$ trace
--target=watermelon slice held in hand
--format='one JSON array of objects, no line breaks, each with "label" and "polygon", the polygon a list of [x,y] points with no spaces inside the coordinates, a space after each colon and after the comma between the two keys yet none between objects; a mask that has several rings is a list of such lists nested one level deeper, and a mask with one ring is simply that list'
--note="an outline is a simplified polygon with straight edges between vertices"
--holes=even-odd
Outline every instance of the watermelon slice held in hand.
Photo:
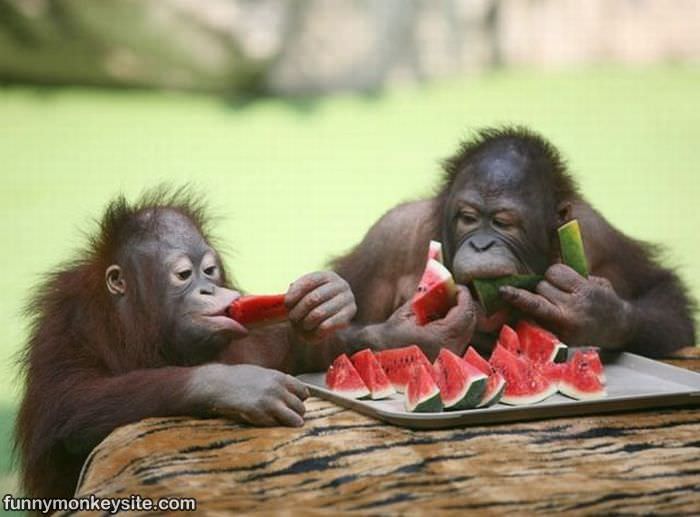
[{"label": "watermelon slice held in hand", "polygon": [[502,397],[506,383],[504,377],[491,366],[473,347],[469,346],[463,358],[463,360],[480,371],[488,376],[485,390],[481,400],[476,407],[486,407],[497,403]]},{"label": "watermelon slice held in hand", "polygon": [[365,349],[352,355],[350,358],[353,365],[369,390],[372,399],[380,399],[385,398],[395,393],[394,389],[386,374],[370,349]]},{"label": "watermelon slice held in hand", "polygon": [[544,375],[536,364],[524,356],[519,356],[511,352],[501,345],[497,344],[490,359],[490,364],[502,374],[506,381],[506,386],[501,402],[512,405],[521,405],[539,402],[556,393],[558,385]]},{"label": "watermelon slice held in hand", "polygon": [[405,407],[408,412],[439,412],[443,410],[443,405],[439,389],[435,382],[431,373],[427,367],[421,363],[417,363],[412,368],[411,378],[406,388]]},{"label": "watermelon slice held in hand", "polygon": [[525,320],[520,320],[515,329],[519,340],[521,349],[532,360],[538,363],[554,362],[559,363],[566,361],[568,347],[564,344],[553,334],[533,323]]},{"label": "watermelon slice held in hand", "polygon": [[440,391],[444,407],[449,410],[456,410],[474,408],[481,402],[487,383],[487,375],[463,360],[448,349],[442,348],[433,366],[436,381]]},{"label": "watermelon slice held in hand", "polygon": [[285,298],[285,294],[277,295],[250,295],[242,296],[235,300],[230,306],[228,310],[228,316],[247,327],[258,325],[260,326],[278,322],[286,319],[288,315],[287,309],[284,303]]},{"label": "watermelon slice held in hand", "polygon": [[395,389],[399,392],[405,392],[412,375],[415,364],[423,364],[430,372],[432,368],[431,364],[420,348],[416,345],[411,345],[406,347],[383,350],[374,354],[377,360]]},{"label": "watermelon slice held in hand", "polygon": [[429,259],[427,265],[411,303],[412,309],[416,316],[416,320],[419,325],[424,325],[432,321],[443,318],[447,313],[457,302],[457,294],[456,285],[452,276],[448,269],[435,259]]},{"label": "watermelon slice held in hand", "polygon": [[428,259],[433,259],[439,262],[444,264],[442,249],[442,244],[438,241],[431,240],[429,246]]},{"label": "watermelon slice held in hand", "polygon": [[336,358],[327,371],[326,376],[326,385],[330,390],[346,397],[356,399],[368,396],[370,392],[359,374],[346,354],[342,354]]}]

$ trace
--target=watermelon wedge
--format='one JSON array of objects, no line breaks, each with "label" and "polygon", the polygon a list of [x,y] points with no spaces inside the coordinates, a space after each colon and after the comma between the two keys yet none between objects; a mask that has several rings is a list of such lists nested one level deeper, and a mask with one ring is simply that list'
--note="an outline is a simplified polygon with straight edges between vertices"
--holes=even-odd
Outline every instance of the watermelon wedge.
[{"label": "watermelon wedge", "polygon": [[583,349],[577,351],[573,358],[579,357],[586,360],[590,368],[596,375],[601,383],[604,384],[606,383],[606,379],[602,362],[598,353],[595,349],[588,348],[590,349]]},{"label": "watermelon wedge", "polygon": [[536,287],[543,277],[538,275],[510,275],[506,276],[493,278],[474,279],[471,284],[472,290],[487,315],[492,315],[500,310],[508,307],[508,304],[502,300],[498,289],[503,286],[510,286],[533,291]]},{"label": "watermelon wedge", "polygon": [[408,412],[439,412],[443,410],[443,405],[439,389],[427,367],[421,363],[418,363],[413,366],[411,379],[407,385],[405,401],[405,407]]},{"label": "watermelon wedge", "polygon": [[506,387],[501,402],[506,404],[515,405],[533,404],[541,401],[556,393],[557,389],[557,384],[545,376],[540,370],[537,365],[524,356],[519,356],[511,352],[501,345],[497,344],[490,359],[490,364],[506,379]]},{"label": "watermelon wedge", "polygon": [[525,350],[520,341],[518,334],[508,325],[503,325],[499,334],[497,343],[499,344],[512,353],[518,355],[525,355]]},{"label": "watermelon wedge", "polygon": [[428,260],[433,259],[443,264],[444,264],[442,249],[442,244],[438,241],[431,240],[429,245]]},{"label": "watermelon wedge", "polygon": [[288,312],[284,302],[285,294],[277,295],[250,295],[242,296],[237,299],[229,306],[228,313],[229,317],[237,321],[241,324],[247,327],[256,325],[260,326],[278,322],[287,318]]},{"label": "watermelon wedge", "polygon": [[497,403],[502,397],[505,387],[506,382],[502,375],[493,369],[493,367],[470,345],[462,359],[488,376],[485,390],[481,400],[476,407],[486,407]]},{"label": "watermelon wedge", "polygon": [[356,353],[349,358],[370,392],[371,399],[380,399],[385,398],[395,393],[394,389],[386,374],[370,349],[365,349]]},{"label": "watermelon wedge", "polygon": [[442,348],[433,366],[436,381],[441,394],[444,408],[450,410],[456,410],[474,408],[481,402],[487,383],[487,375],[463,360],[448,349]]},{"label": "watermelon wedge", "polygon": [[326,376],[326,385],[330,390],[346,397],[356,399],[368,396],[370,392],[359,374],[346,354],[342,354],[336,358],[327,371]]},{"label": "watermelon wedge", "polygon": [[432,321],[443,318],[456,303],[456,286],[453,277],[447,268],[435,259],[429,259],[427,265],[411,303],[413,311],[416,316],[416,320],[419,325],[424,325]]},{"label": "watermelon wedge", "polygon": [[607,395],[605,387],[601,382],[598,375],[595,371],[591,360],[587,357],[586,352],[576,351],[571,359],[565,366],[559,386],[559,391],[563,394],[571,398],[578,400],[592,400],[602,398]]},{"label": "watermelon wedge", "polygon": [[416,345],[411,345],[406,347],[383,350],[374,354],[377,360],[397,392],[405,392],[408,384],[411,379],[413,369],[416,364],[422,364],[427,367],[428,371],[432,371],[432,365],[420,348]]},{"label": "watermelon wedge", "polygon": [[563,263],[569,266],[582,276],[588,277],[588,263],[585,255],[581,232],[578,220],[574,219],[561,226],[558,231],[561,255]]},{"label": "watermelon wedge", "polygon": [[532,360],[538,363],[554,362],[559,363],[566,361],[567,357],[568,347],[564,344],[553,334],[533,323],[525,320],[520,320],[516,327],[516,332],[522,349],[527,356]]}]

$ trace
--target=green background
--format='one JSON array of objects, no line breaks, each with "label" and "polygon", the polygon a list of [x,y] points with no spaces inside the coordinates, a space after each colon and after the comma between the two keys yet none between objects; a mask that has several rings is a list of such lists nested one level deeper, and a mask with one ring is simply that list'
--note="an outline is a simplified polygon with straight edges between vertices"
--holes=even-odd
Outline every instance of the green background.
[{"label": "green background", "polygon": [[178,185],[187,181],[208,195],[213,212],[221,217],[215,231],[224,243],[227,264],[243,288],[251,292],[282,292],[295,277],[322,267],[329,257],[342,252],[358,241],[372,222],[395,203],[430,194],[437,185],[440,160],[454,151],[458,142],[479,126],[521,122],[541,132],[559,146],[586,195],[615,225],[634,237],[660,242],[666,251],[666,263],[677,267],[696,297],[700,292],[699,227],[700,99],[700,68],[665,67],[644,70],[600,69],[553,73],[513,71],[392,89],[374,96],[343,95],[313,100],[259,100],[246,104],[202,96],[159,92],[13,87],[0,90],[0,240],[3,250],[0,293],[0,495],[15,486],[9,460],[11,422],[20,391],[13,359],[25,336],[27,326],[20,309],[44,271],[73,255],[107,201],[120,191],[132,197],[163,180]]}]

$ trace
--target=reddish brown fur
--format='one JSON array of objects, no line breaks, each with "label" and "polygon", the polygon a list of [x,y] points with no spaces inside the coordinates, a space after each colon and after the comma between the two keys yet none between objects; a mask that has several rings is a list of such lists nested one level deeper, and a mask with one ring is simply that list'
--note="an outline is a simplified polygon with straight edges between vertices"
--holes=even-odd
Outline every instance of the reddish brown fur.
[{"label": "reddish brown fur", "polygon": [[[651,356],[661,356],[681,347],[694,344],[695,337],[693,315],[695,305],[674,270],[661,266],[657,247],[628,237],[615,228],[582,197],[556,149],[538,135],[524,128],[506,128],[481,130],[475,138],[462,144],[456,154],[443,163],[444,176],[434,197],[401,204],[390,210],[372,226],[363,240],[348,254],[332,261],[332,268],[348,281],[355,294],[358,309],[356,321],[361,324],[382,322],[413,295],[423,269],[430,239],[442,240],[445,248],[445,236],[442,232],[445,201],[459,176],[471,173],[470,163],[487,143],[517,141],[523,152],[535,165],[534,169],[543,177],[556,204],[567,201],[571,203],[569,218],[579,218],[592,274],[607,278],[621,297],[633,303],[640,316],[640,323],[626,345],[628,350]],[[556,261],[556,214],[552,213],[550,232],[552,236],[551,263]]]},{"label": "reddish brown fur", "polygon": [[47,497],[68,496],[73,492],[80,467],[90,449],[115,427],[148,416],[166,416],[182,413],[182,391],[187,379],[187,370],[176,366],[144,371],[169,364],[159,347],[159,313],[147,299],[141,299],[131,307],[131,321],[123,322],[117,317],[105,286],[105,269],[116,260],[131,240],[144,230],[143,215],[154,208],[169,207],[184,214],[204,233],[205,224],[201,203],[184,189],[171,194],[159,189],[131,207],[122,196],[110,204],[95,235],[85,249],[76,253],[76,259],[61,266],[49,274],[37,288],[25,312],[30,322],[29,338],[21,358],[21,365],[26,378],[26,389],[16,424],[16,446],[21,459],[23,487],[27,495]]}]

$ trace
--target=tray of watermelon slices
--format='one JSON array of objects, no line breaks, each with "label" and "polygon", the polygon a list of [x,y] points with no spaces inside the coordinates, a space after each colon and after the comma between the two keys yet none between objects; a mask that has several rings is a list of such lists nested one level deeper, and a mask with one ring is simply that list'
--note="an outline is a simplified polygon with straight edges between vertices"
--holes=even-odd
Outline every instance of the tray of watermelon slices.
[{"label": "tray of watermelon slices", "polygon": [[447,349],[442,349],[432,365],[417,345],[376,352],[366,349],[349,356],[341,354],[326,372],[298,375],[314,395],[392,424],[417,429],[430,429],[509,422],[649,408],[700,404],[700,374],[629,353],[603,354],[593,348],[568,348],[552,334],[530,322],[522,321],[514,329],[504,326],[488,361],[470,346],[462,358]]},{"label": "tray of watermelon slices", "polygon": [[[344,354],[337,357],[327,372],[298,376],[315,395],[393,424],[414,428],[434,428],[504,422],[668,406],[700,404],[700,374],[692,372],[629,353],[601,354],[596,348],[570,349],[551,333],[531,322],[521,320],[514,329],[505,324],[501,329],[498,339],[488,361],[470,346],[462,358],[443,348],[432,365],[416,345],[377,352],[365,349],[349,357]],[[456,302],[456,286],[451,274],[442,262],[442,250],[439,242],[430,241],[425,270],[412,300],[412,307],[418,325],[442,318]],[[504,277],[474,280],[469,289],[488,317],[504,308],[498,289],[505,284],[532,290],[542,278],[535,275],[513,275]],[[578,222],[574,219],[558,230],[562,260],[584,277],[589,274]]]}]

